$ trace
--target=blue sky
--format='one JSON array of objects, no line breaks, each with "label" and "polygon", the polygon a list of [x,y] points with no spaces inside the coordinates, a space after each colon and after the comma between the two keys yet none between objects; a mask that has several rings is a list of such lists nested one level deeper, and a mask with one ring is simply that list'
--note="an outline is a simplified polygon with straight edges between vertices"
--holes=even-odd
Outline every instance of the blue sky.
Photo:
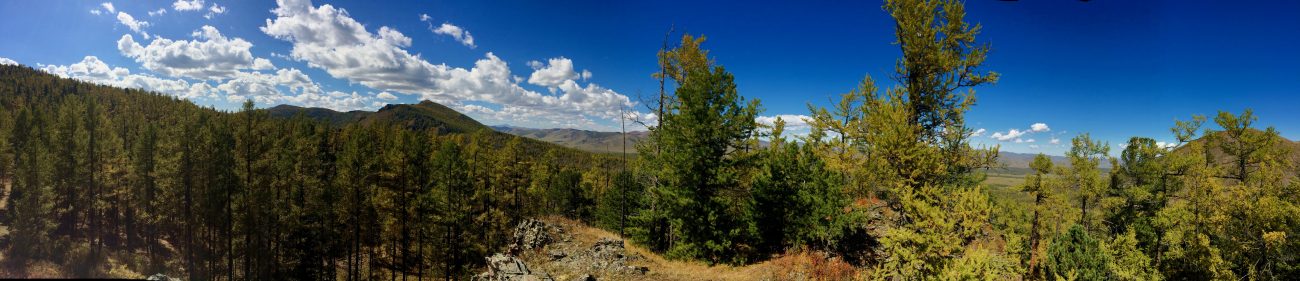
[{"label": "blue sky", "polygon": [[[821,106],[857,85],[866,74],[887,81],[898,54],[891,20],[876,1],[775,1],[771,2],[671,1],[413,1],[255,1],[0,1],[0,57],[65,76],[112,85],[150,89],[187,98],[201,104],[229,110],[246,97],[266,106],[283,103],[348,110],[373,110],[387,103],[412,103],[426,98],[445,103],[489,124],[617,130],[620,107],[631,107],[641,119],[650,119],[637,97],[656,93],[655,55],[668,28],[709,37],[704,47],[735,75],[742,95],[762,100],[766,116],[807,114],[807,103]],[[980,40],[993,44],[986,68],[1003,74],[999,84],[977,88],[979,104],[967,115],[970,128],[986,130],[974,142],[1002,145],[1004,151],[1062,153],[1074,135],[1085,132],[1116,146],[1131,136],[1146,136],[1169,142],[1173,120],[1253,108],[1261,125],[1277,127],[1288,139],[1300,139],[1300,54],[1296,47],[1300,41],[1300,1],[1252,2],[1250,6],[1218,1],[967,1],[967,20],[984,25]],[[992,138],[1022,132],[1018,137]]]}]

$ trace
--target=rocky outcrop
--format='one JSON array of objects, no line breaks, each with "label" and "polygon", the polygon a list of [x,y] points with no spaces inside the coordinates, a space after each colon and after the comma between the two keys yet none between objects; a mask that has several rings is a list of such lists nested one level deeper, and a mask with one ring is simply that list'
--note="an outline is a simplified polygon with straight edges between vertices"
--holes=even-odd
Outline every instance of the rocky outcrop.
[{"label": "rocky outcrop", "polygon": [[475,276],[474,280],[490,281],[505,280],[553,280],[550,274],[532,271],[541,268],[565,280],[596,280],[614,276],[616,280],[634,280],[646,278],[650,268],[636,265],[644,263],[645,258],[638,254],[628,252],[623,240],[604,237],[597,239],[594,243],[578,241],[561,226],[534,219],[526,219],[516,226],[505,253],[498,253],[488,258],[487,271]]},{"label": "rocky outcrop", "polygon": [[548,244],[556,241],[557,236],[565,236],[563,228],[548,224],[542,221],[534,219],[527,219],[516,226],[513,232],[511,245],[509,249],[511,253],[517,254],[524,250],[540,249],[544,247]]},{"label": "rocky outcrop", "polygon": [[472,280],[477,281],[555,281],[550,276],[543,273],[535,274],[530,271],[523,261],[515,257],[499,253],[487,258],[487,271],[474,276]]}]

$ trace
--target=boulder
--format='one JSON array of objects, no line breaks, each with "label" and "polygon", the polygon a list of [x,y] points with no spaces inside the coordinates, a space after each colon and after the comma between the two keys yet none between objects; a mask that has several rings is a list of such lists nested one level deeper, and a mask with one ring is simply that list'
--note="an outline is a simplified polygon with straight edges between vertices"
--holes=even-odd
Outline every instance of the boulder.
[{"label": "boulder", "polygon": [[479,281],[523,281],[527,280],[546,281],[555,281],[549,275],[543,274],[532,274],[522,260],[515,257],[499,253],[487,258],[487,271],[474,276],[472,280]]},{"label": "boulder", "polygon": [[540,249],[548,244],[556,241],[555,235],[562,235],[563,230],[560,228],[535,219],[528,219],[519,223],[514,229],[510,249],[512,253],[517,253],[524,250]]},{"label": "boulder", "polygon": [[553,260],[558,260],[562,259],[568,255],[564,252],[559,250],[552,250],[548,252],[548,254],[552,259]]}]

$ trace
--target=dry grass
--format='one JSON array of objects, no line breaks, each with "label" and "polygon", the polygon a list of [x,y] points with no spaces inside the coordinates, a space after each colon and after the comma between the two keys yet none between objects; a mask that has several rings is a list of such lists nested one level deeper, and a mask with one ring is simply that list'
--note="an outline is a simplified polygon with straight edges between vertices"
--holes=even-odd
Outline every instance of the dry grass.
[{"label": "dry grass", "polygon": [[[701,262],[668,260],[645,248],[632,243],[625,243],[625,250],[632,254],[643,256],[643,260],[633,263],[638,266],[645,266],[651,270],[647,275],[633,280],[714,280],[718,281],[733,280],[852,280],[858,273],[857,269],[848,264],[836,259],[829,259],[818,253],[801,252],[750,265],[740,266],[717,265],[711,266]],[[575,241],[588,245],[602,238],[624,239],[619,235],[572,220],[560,217],[546,217],[541,220],[562,225]],[[552,276],[561,277],[575,274],[555,271]],[[599,280],[621,280],[617,278],[603,278]],[[543,269],[551,267],[543,265]]]},{"label": "dry grass", "polygon": [[823,253],[804,251],[797,251],[772,260],[767,263],[770,268],[769,274],[763,279],[778,280],[853,280],[858,277],[859,271],[851,265],[839,259],[831,258]]}]

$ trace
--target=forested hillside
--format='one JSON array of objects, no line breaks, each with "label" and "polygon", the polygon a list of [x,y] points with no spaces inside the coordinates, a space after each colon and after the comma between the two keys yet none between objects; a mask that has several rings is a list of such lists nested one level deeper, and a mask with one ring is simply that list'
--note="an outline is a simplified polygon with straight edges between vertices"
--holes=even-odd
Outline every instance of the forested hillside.
[{"label": "forested hillside", "polygon": [[576,129],[561,128],[555,129],[537,129],[506,126],[491,126],[498,131],[578,149],[595,152],[622,153],[626,147],[627,153],[636,153],[636,146],[648,137],[649,133],[645,131],[639,131],[623,133],[617,132],[600,132]]},{"label": "forested hillside", "polygon": [[[26,269],[50,269],[55,276],[123,276],[121,272],[164,273],[196,279],[284,279],[376,278],[397,274],[458,277],[475,270],[489,252],[504,244],[504,230],[521,217],[552,213],[593,218],[598,186],[606,186],[621,160],[493,132],[485,128],[445,135],[438,116],[420,119],[399,113],[391,119],[367,118],[368,122],[327,123],[310,119],[305,114],[276,119],[249,104],[239,112],[221,112],[163,95],[89,84],[61,78],[22,66],[0,66],[0,157],[0,177],[6,185],[2,245],[6,276],[26,276]],[[389,106],[421,108],[425,104]]]},{"label": "forested hillside", "polygon": [[[893,18],[899,57],[892,73],[872,73],[828,108],[810,104],[809,135],[791,138],[779,117],[770,127],[756,122],[763,103],[739,92],[735,76],[708,51],[705,37],[685,34],[663,45],[653,77],[663,87],[647,105],[659,119],[636,145],[637,156],[589,152],[499,132],[438,103],[391,104],[375,112],[340,112],[284,106],[259,109],[250,101],[236,112],[218,111],[161,94],[89,84],[21,66],[0,65],[0,181],[5,185],[0,223],[0,277],[141,277],[159,273],[190,280],[423,280],[465,280],[477,277],[498,280],[487,261],[562,263],[575,259],[554,248],[523,246],[538,217],[583,232],[574,239],[624,237],[653,264],[688,263],[692,271],[637,275],[710,279],[714,273],[745,274],[739,267],[763,264],[774,274],[752,278],[820,280],[1300,280],[1300,150],[1272,127],[1259,124],[1252,110],[1193,117],[1170,124],[1174,145],[1160,145],[1154,136],[1133,136],[1122,147],[1083,133],[1073,136],[1063,159],[1036,154],[1016,183],[995,186],[985,181],[1002,166],[1000,148],[972,145],[966,114],[976,105],[977,91],[1002,78],[984,64],[992,45],[978,39],[981,26],[966,18],[962,1],[887,0],[882,9]],[[624,241],[558,241],[570,253],[608,253],[607,247],[622,250]],[[590,267],[532,264],[535,269]]]}]

